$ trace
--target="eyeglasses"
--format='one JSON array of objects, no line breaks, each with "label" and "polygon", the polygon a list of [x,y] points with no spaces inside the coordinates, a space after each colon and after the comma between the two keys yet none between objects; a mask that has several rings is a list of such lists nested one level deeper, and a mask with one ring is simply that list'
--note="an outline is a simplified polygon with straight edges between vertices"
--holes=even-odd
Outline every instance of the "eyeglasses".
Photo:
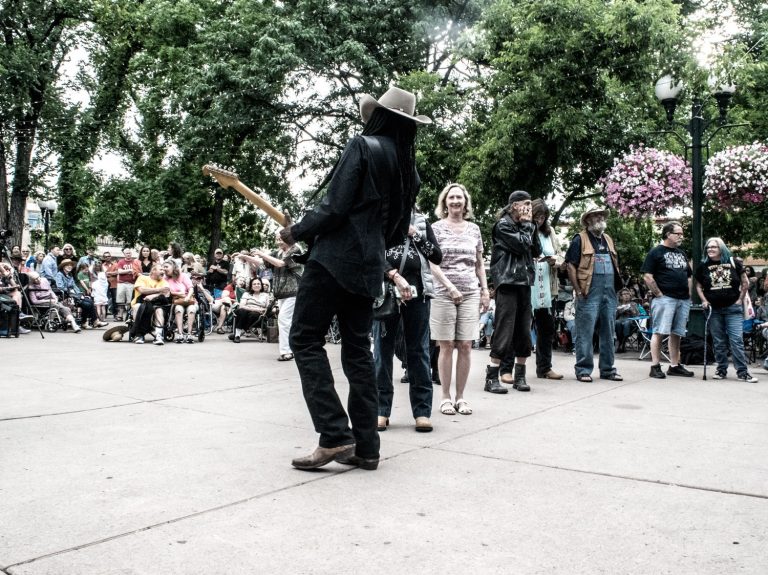
[{"label": "eyeglasses", "polygon": [[675,235],[679,237],[684,237],[684,233],[682,232],[670,232],[670,235]]}]

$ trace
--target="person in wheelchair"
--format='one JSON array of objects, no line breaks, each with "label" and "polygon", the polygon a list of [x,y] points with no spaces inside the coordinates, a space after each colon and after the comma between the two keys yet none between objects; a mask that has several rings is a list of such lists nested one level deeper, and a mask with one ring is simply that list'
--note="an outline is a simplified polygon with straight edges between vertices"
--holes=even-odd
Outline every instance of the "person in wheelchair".
[{"label": "person in wheelchair", "polygon": [[78,286],[73,275],[73,271],[75,267],[75,262],[70,259],[64,259],[59,266],[59,270],[55,277],[56,286],[66,297],[70,297],[81,311],[81,323],[86,327],[94,328],[107,326],[106,322],[101,322],[97,319],[95,307],[92,298],[84,293]]},{"label": "person in wheelchair", "polygon": [[62,319],[70,324],[75,333],[79,333],[81,330],[74,317],[70,308],[62,304],[57,296],[52,289],[48,280],[40,275],[38,272],[29,272],[28,275],[29,280],[28,291],[30,302],[33,306],[38,307],[46,306],[55,308]]},{"label": "person in wheelchair", "polygon": [[206,319],[209,315],[214,303],[214,299],[211,293],[204,287],[203,282],[205,278],[205,273],[204,269],[197,269],[191,273],[191,277],[194,293],[194,297],[197,303],[198,308],[201,315],[201,325],[197,328],[207,330]]},{"label": "person in wheelchair", "polygon": [[163,277],[163,272],[160,265],[156,264],[151,268],[148,276],[140,275],[134,285],[134,295],[131,305],[133,320],[130,332],[131,340],[138,344],[145,344],[145,335],[154,331],[154,345],[164,345],[163,328],[165,321],[165,310],[171,303],[170,297],[171,293],[169,285]]},{"label": "person in wheelchair", "polygon": [[[191,280],[186,274],[182,274],[180,268],[175,259],[171,258],[162,263],[166,281],[170,289],[171,300],[173,304],[172,312],[176,326],[176,343],[194,343],[191,331],[198,308],[194,293],[194,289]],[[184,316],[186,316],[187,330],[184,329]]]},{"label": "person in wheelchair", "polygon": [[263,287],[262,280],[258,278],[252,278],[247,292],[243,294],[240,300],[239,305],[235,311],[234,328],[234,332],[228,337],[235,343],[240,343],[240,339],[243,332],[250,330],[256,323],[260,321],[268,309],[269,303],[269,294],[263,291]]},{"label": "person in wheelchair", "polygon": [[216,318],[216,325],[215,329],[217,334],[225,334],[224,326],[233,304],[237,302],[237,297],[236,293],[237,285],[237,278],[231,283],[226,285],[214,302],[212,308],[213,313]]}]

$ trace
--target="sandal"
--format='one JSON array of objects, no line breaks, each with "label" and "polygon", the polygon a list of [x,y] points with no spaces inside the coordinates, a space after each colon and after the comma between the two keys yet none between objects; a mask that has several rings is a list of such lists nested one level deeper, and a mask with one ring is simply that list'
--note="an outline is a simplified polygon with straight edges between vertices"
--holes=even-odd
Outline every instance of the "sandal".
[{"label": "sandal", "polygon": [[617,373],[612,373],[612,374],[605,376],[600,376],[600,379],[606,380],[617,381],[623,381],[623,377]]},{"label": "sandal", "polygon": [[576,377],[579,382],[592,382],[593,380],[591,376],[586,374],[583,374]]},{"label": "sandal", "polygon": [[453,403],[451,399],[444,399],[440,404],[439,410],[442,414],[449,415],[454,415],[457,413]]},{"label": "sandal", "polygon": [[223,327],[219,327],[216,329],[216,333],[219,334],[224,334],[225,332]]},{"label": "sandal", "polygon": [[287,354],[284,354],[280,356],[277,360],[280,361],[290,361],[294,359],[294,355],[291,353]]},{"label": "sandal", "polygon": [[463,399],[461,399],[456,402],[456,409],[459,414],[465,415],[469,415],[473,413],[473,412],[467,401]]}]

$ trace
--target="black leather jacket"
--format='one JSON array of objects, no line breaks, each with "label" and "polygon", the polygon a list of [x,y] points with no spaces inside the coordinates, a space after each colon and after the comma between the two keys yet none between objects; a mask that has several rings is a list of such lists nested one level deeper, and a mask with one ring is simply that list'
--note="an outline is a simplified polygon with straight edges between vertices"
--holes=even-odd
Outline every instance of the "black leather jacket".
[{"label": "black leather jacket", "polygon": [[535,225],[531,222],[523,222],[515,223],[509,214],[505,214],[494,226],[492,233],[491,277],[495,286],[512,285],[530,286],[534,284],[535,270],[532,259],[539,257],[541,250]]}]

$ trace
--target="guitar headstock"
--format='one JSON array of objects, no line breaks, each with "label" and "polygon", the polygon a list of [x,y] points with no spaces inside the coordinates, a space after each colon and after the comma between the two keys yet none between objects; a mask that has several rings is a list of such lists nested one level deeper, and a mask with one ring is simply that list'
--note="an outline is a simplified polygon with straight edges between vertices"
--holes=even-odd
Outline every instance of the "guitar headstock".
[{"label": "guitar headstock", "polygon": [[204,175],[213,177],[221,187],[226,188],[231,187],[240,182],[238,174],[234,171],[225,169],[215,164],[205,164],[202,169]]}]

